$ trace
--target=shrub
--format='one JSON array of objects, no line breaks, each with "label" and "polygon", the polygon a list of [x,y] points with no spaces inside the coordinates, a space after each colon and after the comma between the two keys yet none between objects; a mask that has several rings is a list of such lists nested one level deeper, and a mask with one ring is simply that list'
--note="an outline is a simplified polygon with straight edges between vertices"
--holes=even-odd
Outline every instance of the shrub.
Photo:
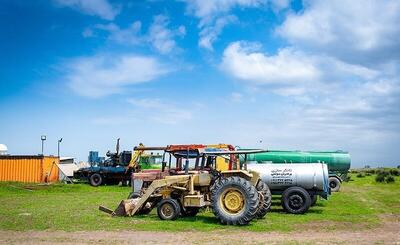
[{"label": "shrub", "polygon": [[400,171],[397,169],[390,169],[389,171],[391,175],[395,176],[399,176],[400,175]]},{"label": "shrub", "polygon": [[385,180],[388,184],[389,183],[395,182],[395,178],[392,176],[390,175],[386,177]]},{"label": "shrub", "polygon": [[366,173],[365,176],[371,176],[371,174],[370,173]]},{"label": "shrub", "polygon": [[362,178],[366,176],[362,173],[359,173],[355,176],[358,178]]},{"label": "shrub", "polygon": [[375,174],[376,170],[375,172],[375,169],[370,169],[366,170],[366,173],[371,174]]},{"label": "shrub", "polygon": [[375,177],[375,181],[378,182],[384,182],[385,180],[385,176],[381,174],[379,174]]},{"label": "shrub", "polygon": [[382,169],[380,169],[376,171],[376,174],[381,175],[383,175],[385,177],[389,175],[390,175],[389,171]]}]

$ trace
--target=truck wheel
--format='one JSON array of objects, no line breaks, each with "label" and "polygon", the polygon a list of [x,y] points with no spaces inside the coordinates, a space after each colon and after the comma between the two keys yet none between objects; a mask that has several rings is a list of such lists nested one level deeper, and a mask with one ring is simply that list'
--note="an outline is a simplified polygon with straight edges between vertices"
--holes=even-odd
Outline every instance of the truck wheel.
[{"label": "truck wheel", "polygon": [[340,180],[338,178],[334,177],[330,177],[329,180],[329,187],[330,187],[332,192],[338,192],[341,186]]},{"label": "truck wheel", "polygon": [[316,204],[318,197],[318,196],[314,194],[310,194],[311,202],[311,206],[314,206]]},{"label": "truck wheel", "polygon": [[215,216],[222,224],[235,225],[246,225],[253,219],[256,212],[257,212],[259,201],[259,196],[257,190],[250,182],[243,178],[234,175],[233,177],[223,178],[215,182],[212,188],[211,195],[211,205]]},{"label": "truck wheel", "polygon": [[309,193],[304,189],[300,187],[291,187],[285,190],[282,195],[282,205],[285,210],[290,213],[297,214],[301,214],[306,212],[309,208],[311,204],[311,199]]},{"label": "truck wheel", "polygon": [[178,217],[181,212],[180,206],[178,202],[174,199],[168,198],[161,200],[159,204],[158,203],[157,211],[159,218],[163,220],[174,220]]},{"label": "truck wheel", "polygon": [[180,209],[182,210],[181,212],[182,216],[187,217],[193,217],[197,215],[199,211],[200,208],[196,207],[186,207],[184,211],[184,209]]},{"label": "truck wheel", "polygon": [[270,190],[266,183],[260,180],[256,186],[256,188],[259,193],[261,198],[260,197],[259,205],[258,209],[255,215],[256,218],[262,218],[266,215],[269,210],[271,206],[271,199],[272,199]]},{"label": "truck wheel", "polygon": [[103,178],[100,174],[96,173],[95,173],[91,175],[89,179],[90,185],[94,186],[95,187],[96,187],[100,185],[103,183]]}]

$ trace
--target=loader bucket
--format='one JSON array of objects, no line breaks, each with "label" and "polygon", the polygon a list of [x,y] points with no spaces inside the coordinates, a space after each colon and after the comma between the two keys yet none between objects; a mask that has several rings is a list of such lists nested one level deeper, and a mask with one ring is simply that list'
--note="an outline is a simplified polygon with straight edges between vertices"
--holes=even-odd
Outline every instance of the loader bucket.
[{"label": "loader bucket", "polygon": [[132,215],[132,211],[140,198],[136,198],[132,199],[122,200],[118,206],[114,211],[108,208],[103,206],[99,206],[99,210],[112,215],[113,216],[130,216]]}]

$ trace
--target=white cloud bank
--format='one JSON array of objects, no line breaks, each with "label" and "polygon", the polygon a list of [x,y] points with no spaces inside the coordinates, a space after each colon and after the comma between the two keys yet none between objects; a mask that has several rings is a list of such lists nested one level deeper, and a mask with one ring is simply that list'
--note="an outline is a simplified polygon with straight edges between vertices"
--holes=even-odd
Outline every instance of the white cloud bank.
[{"label": "white cloud bank", "polygon": [[395,158],[394,146],[400,144],[400,24],[400,1],[357,1],[334,1],[304,1],[304,10],[297,13],[289,12],[281,25],[276,30],[277,34],[288,41],[289,45],[281,48],[275,53],[269,54],[262,51],[263,44],[243,41],[230,43],[224,51],[220,66],[228,75],[233,77],[265,95],[265,101],[273,93],[284,96],[279,98],[285,102],[280,109],[279,122],[266,120],[266,122],[254,121],[252,125],[243,126],[247,134],[258,132],[272,144],[274,140],[298,141],[299,138],[309,146],[314,144],[316,149],[339,147],[343,146],[354,153],[356,161],[371,159],[380,161],[375,152],[389,155],[384,157],[386,163]]},{"label": "white cloud bank", "polygon": [[346,112],[356,114],[357,108],[361,114],[369,112],[378,113],[378,108],[383,110],[395,107],[395,103],[400,103],[399,92],[400,82],[391,65],[381,65],[378,69],[373,69],[359,65],[346,63],[333,57],[313,55],[291,48],[280,49],[276,55],[268,55],[260,51],[260,45],[244,42],[234,42],[225,49],[221,65],[222,69],[232,76],[249,85],[274,92],[281,95],[299,97],[313,97],[315,101],[311,101],[313,106],[323,106],[329,109],[318,109],[319,112]]},{"label": "white cloud bank", "polygon": [[106,20],[112,20],[119,14],[120,10],[117,8],[113,6],[106,0],[54,0],[56,4],[60,5],[61,6],[69,7],[77,10],[89,15],[96,16]]},{"label": "white cloud bank", "polygon": [[256,43],[234,42],[225,49],[222,62],[222,68],[227,72],[235,77],[260,85],[265,84],[295,84],[299,82],[299,80],[306,82],[310,82],[317,79],[320,75],[319,69],[317,68],[314,60],[300,52],[290,49],[283,49],[279,51],[277,55],[268,56],[259,51],[260,45]]},{"label": "white cloud bank", "polygon": [[292,87],[296,88],[303,87],[303,91],[307,86],[310,91],[314,91],[319,88],[317,86],[340,84],[349,84],[353,82],[360,82],[376,78],[382,72],[359,65],[346,63],[335,58],[323,55],[309,54],[292,47],[288,47],[278,50],[277,54],[269,55],[261,51],[261,44],[257,43],[241,42],[233,42],[224,51],[221,66],[227,73],[252,85],[262,86],[269,85],[273,88],[286,87]]},{"label": "white cloud bank", "polygon": [[154,57],[133,55],[115,55],[111,56],[107,55],[94,55],[96,56],[78,58],[68,63],[65,68],[67,73],[65,77],[70,88],[75,92],[80,95],[94,98],[122,92],[122,89],[127,86],[151,81],[171,71],[171,70],[155,58]]},{"label": "white cloud bank", "polygon": [[353,63],[374,64],[379,63],[388,59],[398,59],[400,55],[400,30],[399,26],[400,20],[400,1],[382,0],[383,1],[372,0],[353,0],[345,1],[333,0],[331,1],[306,1],[305,10],[298,13],[290,13],[286,18],[283,24],[277,29],[277,33],[288,40],[291,44],[307,49],[325,53]]}]

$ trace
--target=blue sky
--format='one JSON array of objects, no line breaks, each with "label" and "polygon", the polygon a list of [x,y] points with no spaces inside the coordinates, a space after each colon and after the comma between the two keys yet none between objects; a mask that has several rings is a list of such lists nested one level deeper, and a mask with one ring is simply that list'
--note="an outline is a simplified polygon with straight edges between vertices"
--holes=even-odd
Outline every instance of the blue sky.
[{"label": "blue sky", "polygon": [[7,145],[11,154],[36,154],[40,152],[40,135],[47,135],[45,154],[56,154],[58,138],[63,137],[61,148],[62,155],[74,156],[79,160],[85,160],[89,150],[99,150],[101,154],[114,147],[116,138],[121,138],[122,148],[128,150],[142,141],[145,145],[160,145],[184,143],[229,143],[246,147],[261,147],[270,149],[317,150],[347,150],[352,154],[353,166],[376,165],[398,166],[400,141],[400,1],[357,1],[221,0],[137,1],[85,0],[12,1],[2,0],[0,7],[0,113],[1,117],[0,142]]}]

